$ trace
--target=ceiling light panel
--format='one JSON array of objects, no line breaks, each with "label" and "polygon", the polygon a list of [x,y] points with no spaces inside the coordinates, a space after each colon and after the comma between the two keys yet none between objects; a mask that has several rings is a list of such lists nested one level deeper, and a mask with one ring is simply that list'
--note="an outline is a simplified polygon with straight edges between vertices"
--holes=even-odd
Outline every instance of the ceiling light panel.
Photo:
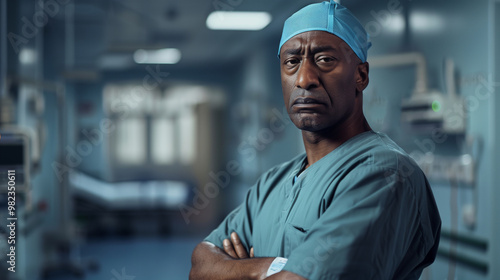
[{"label": "ceiling light panel", "polygon": [[216,30],[261,30],[267,26],[270,23],[272,18],[270,14],[266,12],[246,12],[224,11],[214,11],[207,17],[206,24],[209,29]]}]

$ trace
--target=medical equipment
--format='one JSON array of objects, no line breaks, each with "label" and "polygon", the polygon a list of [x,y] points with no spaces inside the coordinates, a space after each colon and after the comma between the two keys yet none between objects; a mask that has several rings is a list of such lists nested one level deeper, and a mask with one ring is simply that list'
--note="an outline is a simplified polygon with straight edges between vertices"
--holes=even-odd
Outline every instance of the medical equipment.
[{"label": "medical equipment", "polygon": [[29,157],[30,153],[29,144],[29,139],[27,135],[20,131],[0,129],[0,192],[6,192],[8,184],[8,174],[15,174],[15,179],[16,193],[22,192],[28,189],[30,184],[30,162]]},{"label": "medical equipment", "polygon": [[442,133],[451,134],[464,134],[466,127],[466,114],[464,100],[462,97],[457,96],[455,88],[454,70],[454,64],[452,60],[448,59],[445,64],[446,88],[449,94],[443,94],[434,90],[429,91],[424,88],[421,91],[415,90],[410,98],[402,101],[402,121],[410,124],[414,126],[422,126],[428,125],[433,128],[439,128]]},{"label": "medical equipment", "polygon": [[427,73],[425,57],[419,53],[404,53],[398,54],[374,57],[369,59],[370,67],[392,67],[410,65],[416,66],[415,75],[415,87],[410,97],[402,100],[401,107],[401,121],[412,126],[416,131],[426,133],[435,129],[439,129],[441,133],[452,134],[464,134],[466,127],[466,113],[464,99],[456,94],[454,74],[454,65],[452,60],[447,60],[445,65],[446,87],[449,94],[444,94],[436,90],[429,89],[427,83]]}]

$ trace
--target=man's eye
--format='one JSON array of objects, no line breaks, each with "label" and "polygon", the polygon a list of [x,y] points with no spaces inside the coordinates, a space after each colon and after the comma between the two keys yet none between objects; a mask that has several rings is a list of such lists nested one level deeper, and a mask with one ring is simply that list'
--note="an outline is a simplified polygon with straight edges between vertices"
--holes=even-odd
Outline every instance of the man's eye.
[{"label": "man's eye", "polygon": [[317,61],[317,62],[322,63],[327,63],[335,61],[335,58],[332,57],[322,56],[318,58]]},{"label": "man's eye", "polygon": [[293,66],[299,63],[299,60],[297,59],[289,59],[285,61],[285,65],[288,66]]}]

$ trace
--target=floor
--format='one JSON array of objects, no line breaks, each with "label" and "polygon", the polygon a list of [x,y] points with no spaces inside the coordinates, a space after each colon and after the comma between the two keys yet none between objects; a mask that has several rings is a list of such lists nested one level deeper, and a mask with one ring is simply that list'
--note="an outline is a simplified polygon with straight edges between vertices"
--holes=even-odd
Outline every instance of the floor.
[{"label": "floor", "polygon": [[190,267],[190,259],[193,248],[202,240],[198,238],[170,237],[166,238],[156,237],[139,238],[137,237],[121,238],[97,239],[88,241],[80,247],[80,251],[77,255],[81,256],[82,263],[93,264],[98,268],[93,271],[88,269],[83,278],[69,278],[63,275],[50,277],[50,280],[57,280],[62,279],[67,280],[74,279],[97,280],[183,280],[188,279]]}]

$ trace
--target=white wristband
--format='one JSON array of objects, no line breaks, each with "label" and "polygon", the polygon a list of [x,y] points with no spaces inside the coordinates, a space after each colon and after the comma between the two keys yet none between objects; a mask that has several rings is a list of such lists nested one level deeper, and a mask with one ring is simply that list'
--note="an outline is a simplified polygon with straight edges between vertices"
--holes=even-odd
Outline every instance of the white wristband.
[{"label": "white wristband", "polygon": [[267,272],[266,277],[268,277],[281,271],[287,262],[288,259],[280,257],[278,257],[274,259],[269,268]]}]

